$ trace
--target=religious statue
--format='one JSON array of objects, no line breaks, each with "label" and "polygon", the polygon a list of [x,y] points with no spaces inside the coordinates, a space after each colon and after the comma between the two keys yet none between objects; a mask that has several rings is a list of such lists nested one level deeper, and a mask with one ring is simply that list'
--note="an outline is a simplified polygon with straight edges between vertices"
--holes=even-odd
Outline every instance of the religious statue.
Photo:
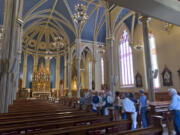
[{"label": "religious statue", "polygon": [[141,74],[137,72],[136,77],[135,75],[136,81],[136,87],[139,88],[143,87],[142,80],[142,78]]},{"label": "religious statue", "polygon": [[172,86],[173,85],[172,78],[172,74],[170,70],[165,66],[165,67],[162,73],[163,83],[164,86]]},{"label": "religious statue", "polygon": [[60,96],[64,96],[64,87],[62,79],[59,84],[59,86]]}]

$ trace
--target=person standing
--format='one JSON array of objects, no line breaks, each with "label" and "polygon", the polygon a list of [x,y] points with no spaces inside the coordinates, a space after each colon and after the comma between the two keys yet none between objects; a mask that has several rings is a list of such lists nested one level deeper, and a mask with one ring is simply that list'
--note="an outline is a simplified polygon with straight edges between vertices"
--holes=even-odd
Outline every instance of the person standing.
[{"label": "person standing", "polygon": [[143,126],[143,128],[146,128],[148,126],[147,119],[147,98],[144,93],[144,90],[143,89],[139,90],[139,91],[141,95],[139,99],[140,108],[139,106],[140,110],[140,113],[141,119]]},{"label": "person standing", "polygon": [[132,130],[136,129],[137,121],[137,113],[135,107],[134,102],[132,102],[129,98],[129,94],[127,93],[124,94],[125,98],[123,99],[122,106],[124,111],[128,113],[131,113],[132,125]]},{"label": "person standing", "polygon": [[112,94],[112,93],[110,90],[107,94],[106,98],[105,99],[105,115],[109,115],[109,113],[108,109],[113,107],[113,104],[114,100]]},{"label": "person standing", "polygon": [[93,112],[97,112],[97,107],[99,103],[99,99],[98,92],[95,92],[95,94],[92,99],[92,108]]},{"label": "person standing", "polygon": [[169,107],[169,111],[170,109],[173,113],[173,115],[174,127],[177,135],[180,135],[180,96],[178,95],[176,90],[172,88],[171,87],[168,91],[168,95],[171,96],[171,103]]},{"label": "person standing", "polygon": [[116,121],[120,120],[120,103],[121,105],[120,97],[120,93],[121,92],[117,91],[115,93],[114,108],[114,120]]}]

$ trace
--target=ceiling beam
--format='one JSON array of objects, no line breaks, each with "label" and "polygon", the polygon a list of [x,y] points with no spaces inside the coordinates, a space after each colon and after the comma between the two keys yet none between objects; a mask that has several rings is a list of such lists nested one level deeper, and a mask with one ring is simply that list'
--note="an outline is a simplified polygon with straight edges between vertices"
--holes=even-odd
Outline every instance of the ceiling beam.
[{"label": "ceiling beam", "polygon": [[[168,0],[109,0],[107,1],[112,2],[119,6],[124,7],[142,14],[145,15],[156,18],[160,20],[164,21],[180,26],[180,3],[178,0],[171,0],[170,4],[164,3]],[[177,5],[179,5],[178,8],[179,10],[177,10]]]}]

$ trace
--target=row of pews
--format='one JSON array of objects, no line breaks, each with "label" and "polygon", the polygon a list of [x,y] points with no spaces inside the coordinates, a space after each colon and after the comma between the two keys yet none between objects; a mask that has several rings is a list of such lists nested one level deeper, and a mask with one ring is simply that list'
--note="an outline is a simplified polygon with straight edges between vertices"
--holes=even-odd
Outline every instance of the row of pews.
[{"label": "row of pews", "polygon": [[57,103],[41,100],[16,100],[13,105],[9,106],[9,113],[5,114],[0,114],[0,135],[20,135],[24,134],[31,135],[102,135],[100,134],[109,135],[162,135],[163,130],[161,124],[162,117],[156,116],[152,116],[153,122],[149,127],[144,129],[140,128],[136,130],[132,131],[131,128],[131,122],[130,118],[124,120],[116,121],[112,121],[113,117],[112,113],[108,116],[103,116],[98,113],[91,111],[91,106],[87,106],[84,108],[78,103],[78,99],[74,98],[68,99],[70,98],[63,98]]}]

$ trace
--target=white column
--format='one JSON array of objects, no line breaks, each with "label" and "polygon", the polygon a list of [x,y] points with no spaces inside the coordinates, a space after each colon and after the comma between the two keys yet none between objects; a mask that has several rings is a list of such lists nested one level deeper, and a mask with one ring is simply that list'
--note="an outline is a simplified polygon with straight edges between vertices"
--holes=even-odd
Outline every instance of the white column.
[{"label": "white column", "polygon": [[101,76],[101,72],[100,59],[98,55],[99,54],[97,54],[94,61],[95,71],[95,90],[101,90],[101,83],[102,85],[101,79],[102,81]]},{"label": "white column", "polygon": [[109,60],[108,58],[109,69],[109,73],[110,83],[109,81],[110,85],[110,89],[112,92],[114,96],[114,65],[113,50],[114,38],[113,37],[109,37],[106,39],[106,43],[108,48],[108,56]]},{"label": "white column", "polygon": [[12,87],[14,80],[14,76],[16,76],[17,64],[18,62],[19,64],[19,60],[16,55],[16,50],[18,50],[18,46],[16,43],[18,37],[17,34],[19,34],[16,26],[18,14],[18,9],[21,7],[19,7],[21,4],[19,0],[14,0],[12,1],[5,1],[5,8],[4,23],[5,33],[2,49],[0,64],[2,66],[1,69],[0,74],[1,72],[0,85],[0,113],[3,113],[8,112],[8,106],[11,102],[12,104]]},{"label": "white column", "polygon": [[18,16],[16,20],[16,25],[17,29],[16,40],[17,38],[16,43],[16,52],[14,49],[15,53],[15,60],[13,60],[17,62],[13,62],[13,66],[17,68],[13,70],[16,72],[14,72],[12,76],[13,76],[13,80],[12,87],[11,86],[12,90],[12,94],[11,94],[12,96],[11,97],[12,99],[11,102],[12,105],[13,101],[14,100],[16,99],[16,94],[18,90],[19,78],[19,72],[21,57],[22,49],[22,45],[23,29],[22,15],[23,5],[23,0],[19,0],[17,4],[19,5]]},{"label": "white column", "polygon": [[144,48],[145,56],[145,63],[146,71],[146,75],[147,79],[146,77],[148,91],[149,95],[149,100],[151,101],[155,101],[155,96],[153,82],[153,77],[152,66],[151,59],[150,48],[149,39],[148,24],[148,17],[146,16],[142,16],[139,18],[142,23],[143,31]]},{"label": "white column", "polygon": [[107,6],[106,13],[106,23],[107,21],[106,26],[107,31],[106,34],[107,35],[106,42],[108,54],[108,62],[109,68],[108,66],[109,72],[109,79],[110,89],[112,92],[114,97],[115,92],[114,94],[114,67],[113,50],[114,38],[112,34],[111,15],[110,10],[107,8],[110,6],[106,5]]},{"label": "white column", "polygon": [[57,91],[57,99],[59,99],[59,93],[60,95],[59,91],[60,93],[59,89],[60,75],[60,55],[56,57],[56,87],[55,87]]}]

